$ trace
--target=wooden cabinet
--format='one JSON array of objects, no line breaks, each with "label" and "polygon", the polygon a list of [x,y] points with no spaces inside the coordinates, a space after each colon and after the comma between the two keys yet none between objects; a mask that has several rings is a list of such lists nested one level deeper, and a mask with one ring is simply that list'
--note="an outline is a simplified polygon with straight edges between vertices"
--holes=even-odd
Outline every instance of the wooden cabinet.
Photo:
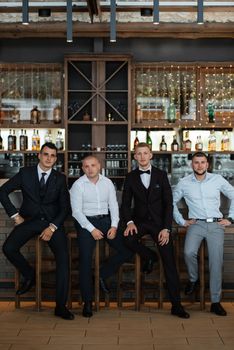
[{"label": "wooden cabinet", "polygon": [[102,165],[103,173],[113,179],[118,189],[121,188],[124,177],[128,170],[130,131],[131,101],[131,57],[120,55],[100,55],[78,55],[65,57],[65,87],[64,91],[65,113],[65,123],[68,155],[67,156],[67,171],[70,185],[82,173],[81,166],[81,160],[88,154],[95,154],[100,160]]}]

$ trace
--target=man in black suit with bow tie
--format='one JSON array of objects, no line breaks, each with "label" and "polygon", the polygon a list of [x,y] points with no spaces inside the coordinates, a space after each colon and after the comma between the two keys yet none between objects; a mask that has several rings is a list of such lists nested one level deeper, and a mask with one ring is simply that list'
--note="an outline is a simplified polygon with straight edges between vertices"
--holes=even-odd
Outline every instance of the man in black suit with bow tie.
[{"label": "man in black suit with bow tie", "polygon": [[[56,300],[55,315],[70,320],[74,319],[74,315],[65,307],[68,293],[68,260],[67,241],[63,225],[65,219],[69,211],[70,205],[69,194],[66,183],[66,179],[64,175],[54,170],[53,167],[57,159],[57,147],[52,143],[46,143],[42,146],[38,156],[39,162],[37,166],[21,168],[18,173],[4,184],[0,189],[0,200],[7,213],[12,219],[15,225],[13,230],[6,240],[3,246],[3,251],[8,259],[21,273],[23,277],[23,281],[16,293],[19,295],[23,294],[30,290],[35,283],[35,275],[34,270],[29,264],[21,253],[20,248],[34,236],[39,235],[42,240],[47,241],[56,258]],[[9,198],[9,194],[16,190],[21,190],[23,199],[22,205],[18,211]]]},{"label": "man in black suit with bow tie", "polygon": [[[150,273],[157,259],[157,255],[150,249],[141,243],[141,238],[145,235],[149,234],[158,246],[159,252],[162,259],[169,296],[172,305],[171,314],[175,315],[182,318],[189,318],[189,314],[184,310],[181,304],[180,297],[179,279],[176,266],[171,235],[171,230],[173,214],[172,197],[172,193],[166,172],[160,170],[152,166],[150,162],[152,155],[149,145],[145,143],[139,143],[135,148],[134,157],[137,162],[139,167],[127,174],[123,191],[121,213],[123,222],[126,226],[125,233],[127,247],[140,255],[144,262],[143,269],[144,273]],[[135,203],[132,211],[132,199]]]}]

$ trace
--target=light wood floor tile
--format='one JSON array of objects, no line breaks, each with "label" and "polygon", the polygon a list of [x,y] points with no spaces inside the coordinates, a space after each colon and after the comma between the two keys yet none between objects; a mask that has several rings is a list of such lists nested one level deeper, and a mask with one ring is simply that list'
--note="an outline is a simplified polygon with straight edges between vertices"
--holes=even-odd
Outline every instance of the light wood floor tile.
[{"label": "light wood floor tile", "polygon": [[0,342],[0,349],[3,350],[10,350],[11,346],[10,342],[9,344],[4,344]]},{"label": "light wood floor tile", "polygon": [[62,344],[66,345],[75,344],[95,344],[117,345],[118,341],[118,337],[108,336],[108,335],[104,337],[103,336],[97,337],[78,337],[74,335],[73,336],[67,337],[68,336],[60,337],[61,336],[54,337],[52,336],[49,343],[52,344]]},{"label": "light wood floor tile", "polygon": [[173,346],[172,350],[174,350],[174,345],[187,345],[188,343],[186,338],[184,337],[173,338],[169,338],[165,337],[166,338],[154,338],[154,343],[156,348],[156,350],[158,345],[168,345]]},{"label": "light wood floor tile", "polygon": [[188,343],[193,345],[196,344],[196,345],[201,344],[206,344],[208,346],[212,346],[212,347],[218,344],[223,345],[223,343],[219,336],[215,337],[201,337],[198,335],[195,337],[187,337]]},{"label": "light wood floor tile", "polygon": [[[32,338],[30,337],[25,337],[13,336],[15,337],[2,336],[1,339],[1,343],[10,344],[32,344]],[[50,338],[47,336],[37,336],[33,337],[33,343],[36,344],[46,344],[48,343]]]},{"label": "light wood floor tile", "polygon": [[[82,350],[130,350],[130,349],[129,345],[113,345],[112,344],[111,349],[109,345],[93,345],[89,344],[83,346]],[[146,345],[134,345],[134,346],[133,350],[154,350],[153,344],[150,344]]]},{"label": "light wood floor tile", "polygon": [[[23,344],[13,344],[11,348],[8,350],[67,350],[63,343],[63,345],[53,344],[39,345],[29,344],[31,345]],[[82,350],[82,345],[77,345],[69,345],[69,350]]]},{"label": "light wood floor tile", "polygon": [[55,336],[74,336],[74,332],[77,337],[84,337],[86,332],[85,329],[77,329],[75,332],[74,329],[70,330],[69,329],[65,330],[64,329],[58,330],[52,329],[54,330],[48,329],[45,327],[44,329],[40,328],[41,329],[27,330],[21,330],[18,335],[18,336],[23,337],[32,337],[30,338],[37,336],[46,336],[50,337]]}]

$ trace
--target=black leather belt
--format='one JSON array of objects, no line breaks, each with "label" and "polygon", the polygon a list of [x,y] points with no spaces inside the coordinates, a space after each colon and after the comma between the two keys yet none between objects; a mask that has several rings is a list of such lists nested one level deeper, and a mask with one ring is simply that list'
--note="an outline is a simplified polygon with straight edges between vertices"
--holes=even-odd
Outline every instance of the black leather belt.
[{"label": "black leather belt", "polygon": [[100,219],[104,218],[109,217],[109,214],[101,214],[101,215],[87,216],[85,216],[89,219]]},{"label": "black leather belt", "polygon": [[218,222],[223,219],[221,218],[212,218],[200,219],[198,218],[194,220],[196,220],[203,221],[209,223]]}]

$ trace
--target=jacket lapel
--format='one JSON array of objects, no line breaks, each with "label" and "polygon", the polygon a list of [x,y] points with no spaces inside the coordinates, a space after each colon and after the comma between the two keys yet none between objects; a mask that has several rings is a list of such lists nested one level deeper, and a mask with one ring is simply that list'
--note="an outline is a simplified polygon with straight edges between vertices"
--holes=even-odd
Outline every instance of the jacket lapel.
[{"label": "jacket lapel", "polygon": [[139,193],[141,193],[143,199],[143,196],[146,202],[147,200],[147,193],[146,189],[143,184],[140,177],[139,169],[138,168],[135,170],[134,179],[134,183],[136,187],[136,191]]},{"label": "jacket lapel", "polygon": [[156,169],[152,166],[151,171],[151,176],[150,183],[148,191],[149,191],[148,196],[149,194],[149,198],[150,196],[154,187],[156,186],[157,182],[157,173]]}]

